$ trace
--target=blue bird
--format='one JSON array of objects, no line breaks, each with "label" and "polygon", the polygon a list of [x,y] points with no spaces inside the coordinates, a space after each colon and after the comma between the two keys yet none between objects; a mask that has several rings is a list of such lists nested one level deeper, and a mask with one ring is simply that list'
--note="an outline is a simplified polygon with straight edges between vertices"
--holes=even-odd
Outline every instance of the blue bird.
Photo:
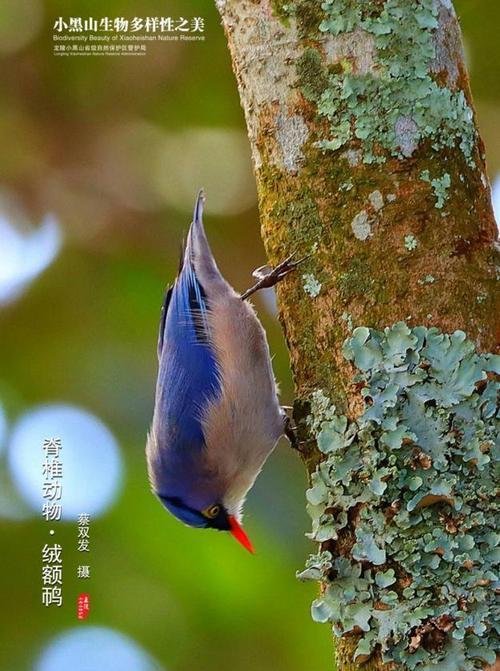
[{"label": "blue bird", "polygon": [[168,289],[162,310],[158,344],[158,373],[153,418],[146,447],[149,480],[153,491],[168,511],[188,526],[229,531],[244,547],[253,552],[252,544],[241,525],[242,508],[246,495],[281,435],[285,433],[293,442],[294,436],[284,409],[280,406],[265,332],[247,298],[259,289],[275,285],[303,260],[293,262],[291,256],[273,270],[260,268],[253,275],[260,281],[240,296],[221,275],[209,246],[202,223],[203,191],[198,195],[179,271],[173,286]]}]

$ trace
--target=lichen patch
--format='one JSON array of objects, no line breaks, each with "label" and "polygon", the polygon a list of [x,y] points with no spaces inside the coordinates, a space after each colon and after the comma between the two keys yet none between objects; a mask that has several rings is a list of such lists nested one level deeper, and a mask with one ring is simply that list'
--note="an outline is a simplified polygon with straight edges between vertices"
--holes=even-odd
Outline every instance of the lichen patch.
[{"label": "lichen patch", "polygon": [[358,240],[364,241],[368,239],[372,234],[372,223],[368,214],[367,210],[361,210],[353,219],[351,223],[351,227],[354,235]]},{"label": "lichen patch", "polygon": [[324,458],[313,473],[306,504],[313,523],[309,536],[321,546],[298,575],[300,579],[322,581],[322,594],[312,605],[313,620],[331,623],[336,637],[358,633],[355,661],[366,661],[378,648],[384,661],[414,671],[427,671],[432,668],[472,671],[495,662],[497,606],[495,594],[498,573],[500,536],[496,531],[498,472],[498,394],[500,390],[500,356],[476,353],[474,345],[461,330],[447,335],[436,328],[410,327],[400,322],[382,331],[358,326],[344,344],[344,355],[358,371],[354,381],[364,397],[364,409],[356,420],[346,418],[319,389],[311,395],[308,425]]}]

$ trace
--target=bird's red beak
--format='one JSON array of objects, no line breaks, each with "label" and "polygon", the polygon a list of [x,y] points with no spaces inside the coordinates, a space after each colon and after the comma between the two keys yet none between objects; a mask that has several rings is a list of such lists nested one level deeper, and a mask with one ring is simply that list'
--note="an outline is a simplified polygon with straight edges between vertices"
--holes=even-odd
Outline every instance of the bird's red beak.
[{"label": "bird's red beak", "polygon": [[254,555],[254,550],[251,542],[244,530],[234,516],[228,514],[228,519],[230,524],[230,528],[229,530],[233,537],[250,552]]}]

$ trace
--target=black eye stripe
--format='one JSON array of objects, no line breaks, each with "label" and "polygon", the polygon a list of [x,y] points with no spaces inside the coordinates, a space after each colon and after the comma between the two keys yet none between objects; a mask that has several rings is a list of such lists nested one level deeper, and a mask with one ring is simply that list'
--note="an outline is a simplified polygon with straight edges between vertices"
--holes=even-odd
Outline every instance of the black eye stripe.
[{"label": "black eye stripe", "polygon": [[157,493],[157,496],[165,503],[190,513],[195,516],[200,523],[200,526],[214,528],[220,530],[229,530],[230,526],[228,520],[227,513],[222,505],[218,504],[213,505],[218,507],[217,515],[213,517],[208,517],[204,515],[202,511],[194,509],[186,504],[180,497],[164,495]]},{"label": "black eye stripe", "polygon": [[158,494],[159,498],[177,507],[185,510],[197,515],[201,515],[200,511],[193,508],[184,503],[182,499],[179,497],[163,496],[165,495]]}]

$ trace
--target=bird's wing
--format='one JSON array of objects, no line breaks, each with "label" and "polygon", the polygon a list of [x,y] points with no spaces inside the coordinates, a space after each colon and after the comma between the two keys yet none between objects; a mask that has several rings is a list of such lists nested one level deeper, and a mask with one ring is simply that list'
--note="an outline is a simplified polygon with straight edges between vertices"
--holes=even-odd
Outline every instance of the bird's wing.
[{"label": "bird's wing", "polygon": [[160,359],[161,353],[163,346],[163,342],[166,318],[172,294],[173,287],[171,286],[167,289],[161,311],[159,332],[157,350],[158,355],[158,359]]},{"label": "bird's wing", "polygon": [[193,221],[190,228],[179,274],[172,289],[168,292],[164,303],[159,338],[159,356],[160,396],[156,399],[159,403],[160,423],[164,421],[173,443],[179,446],[204,445],[201,417],[208,401],[214,399],[219,392],[221,383],[215,352],[211,342],[208,316],[210,305],[207,288],[200,282],[199,273],[205,276],[205,282],[209,283],[210,273],[220,274],[214,261],[203,230],[201,219],[203,193],[199,194],[196,204]]},{"label": "bird's wing", "polygon": [[167,289],[161,313],[158,343],[158,358],[160,358],[163,347],[166,319],[174,289],[179,290],[188,296],[196,317],[195,324],[201,337],[204,330],[206,337],[207,325],[206,321],[207,309],[206,293],[202,286],[207,285],[214,291],[223,291],[229,288],[219,271],[207,240],[202,221],[203,205],[205,199],[203,189],[198,194],[195,204],[193,218],[188,234],[186,243],[182,248],[176,285]]}]

